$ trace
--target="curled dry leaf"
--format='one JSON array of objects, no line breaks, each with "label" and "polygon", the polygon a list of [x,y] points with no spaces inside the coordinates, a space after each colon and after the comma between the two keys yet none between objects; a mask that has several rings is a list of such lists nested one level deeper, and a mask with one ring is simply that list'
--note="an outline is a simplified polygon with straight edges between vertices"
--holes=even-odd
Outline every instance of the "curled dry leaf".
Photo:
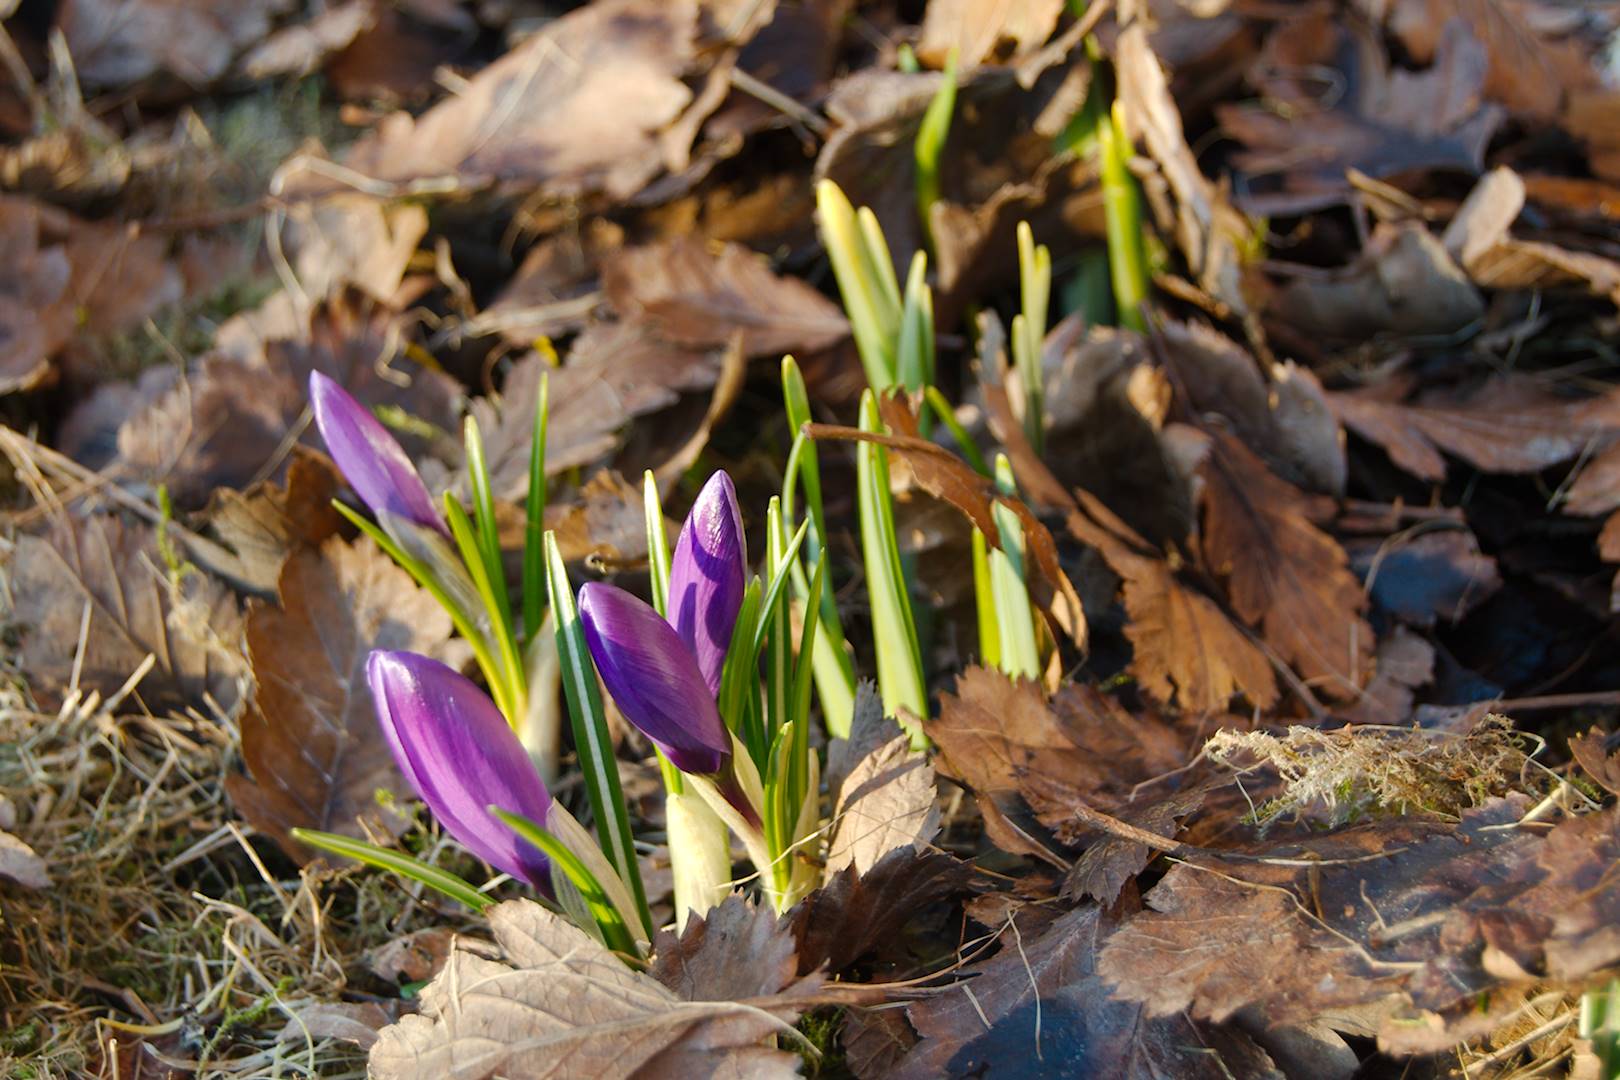
[{"label": "curled dry leaf", "polygon": [[368,539],[351,545],[333,537],[318,549],[304,547],[287,558],[278,583],[280,606],[260,605],[248,615],[247,640],[258,692],[242,725],[242,756],[252,778],[233,773],[226,783],[233,802],[248,821],[302,861],[311,854],[288,838],[287,831],[297,826],[364,837],[360,819],[395,835],[405,827],[404,818],[380,808],[375,795],[382,789],[404,798],[411,793],[396,768],[378,721],[365,673],[365,662],[374,648],[432,654],[448,640],[452,628],[448,614]]},{"label": "curled dry leaf", "polygon": [[26,888],[43,889],[51,887],[51,880],[46,864],[30,846],[9,832],[0,828],[0,876]]},{"label": "curled dry leaf", "polygon": [[414,119],[404,112],[392,114],[348,152],[344,166],[384,183],[465,191],[497,186],[561,197],[604,193],[620,199],[635,193],[664,167],[659,133],[679,116],[693,96],[681,79],[693,61],[696,4],[665,4],[642,0],[608,0],[574,10],[546,24],[499,60],[478,72],[457,94]]},{"label": "curled dry leaf", "polygon": [[217,490],[206,511],[209,523],[235,556],[234,563],[213,568],[242,589],[273,595],[285,560],[290,553],[302,547],[317,547],[347,527],[345,521],[331,503],[344,489],[344,481],[327,458],[303,447],[296,448],[283,486],[267,480],[246,491],[224,488]]},{"label": "curled dry leaf", "polygon": [[1345,544],[1353,571],[1363,580],[1374,607],[1418,628],[1430,629],[1440,620],[1456,623],[1493,595],[1503,584],[1495,559],[1481,551],[1475,534],[1463,527],[1403,532],[1382,540],[1358,540]]},{"label": "curled dry leaf", "polygon": [[831,874],[852,865],[857,874],[865,874],[891,852],[907,848],[919,853],[940,829],[934,772],[925,754],[910,750],[909,736],[901,735],[864,756],[850,771],[839,789],[832,820],[833,824],[825,870]]},{"label": "curled dry leaf", "polygon": [[761,257],[736,244],[723,244],[715,254],[700,240],[685,238],[644,247],[625,249],[609,257],[603,269],[602,288],[608,300],[624,319],[645,321],[662,338],[685,347],[709,349],[727,345],[734,333],[741,332],[743,352],[749,357],[811,354],[833,346],[848,336],[849,326],[839,307],[801,280],[775,274]]},{"label": "curled dry leaf", "polygon": [[1597,396],[1574,398],[1556,395],[1540,380],[1522,374],[1495,377],[1471,392],[1432,393],[1411,404],[1402,403],[1407,383],[1396,381],[1363,391],[1328,392],[1329,403],[1347,427],[1386,451],[1394,463],[1420,479],[1438,482],[1448,471],[1441,450],[1485,472],[1516,474],[1533,473],[1571,459],[1595,445],[1605,444],[1620,436],[1620,390],[1614,389]]},{"label": "curled dry leaf", "polygon": [[684,1001],[736,1001],[814,989],[821,982],[818,975],[799,978],[795,939],[789,922],[737,892],[703,915],[691,915],[679,936],[661,930],[654,944],[654,959],[648,973]]},{"label": "curled dry leaf", "polygon": [[968,70],[988,61],[1001,62],[1039,47],[1050,36],[1065,8],[1064,0],[938,0],[927,5],[917,54],[934,67],[941,69],[954,49],[961,69]]},{"label": "curled dry leaf", "polygon": [[632,971],[621,959],[561,917],[530,901],[509,901],[488,910],[490,926],[505,959],[487,960],[457,948],[443,971],[420,993],[422,1011],[382,1030],[370,1056],[370,1072],[381,1080],[481,1080],[498,1076],[624,1078],[646,1076],[790,1078],[797,1075],[797,1056],[768,1046],[768,1037],[790,1029],[800,1010],[792,993],[753,999],[746,1003],[685,1001],[651,977]]},{"label": "curled dry leaf", "polygon": [[962,969],[958,983],[907,1007],[907,1016],[921,1039],[890,1075],[897,1080],[928,1080],[942,1076],[1012,1077],[1085,1075],[1120,1080],[1153,1080],[1169,1076],[1200,1080],[1281,1080],[1282,1075],[1265,1052],[1239,1031],[1204,1028],[1183,1016],[1150,1016],[1139,1002],[1116,999],[1098,968],[1098,953],[1118,925],[1117,918],[1091,905],[1064,915],[1039,937],[1025,940],[1015,920],[1009,920],[998,955]]},{"label": "curled dry leaf", "polygon": [[9,567],[13,620],[23,628],[21,655],[31,692],[43,707],[55,710],[74,687],[84,693],[115,694],[151,656],[153,665],[135,688],[135,698],[154,712],[195,708],[209,714],[234,710],[245,668],[240,651],[241,617],[235,598],[215,581],[196,572],[168,573],[153,530],[143,525],[127,525],[108,515],[75,520],[57,519],[48,534],[19,536]]},{"label": "curled dry leaf", "polygon": [[72,0],[59,11],[56,24],[64,35],[79,80],[88,87],[118,90],[159,76],[195,87],[205,86],[228,72],[238,52],[269,35],[272,18],[291,6],[284,0]]},{"label": "curled dry leaf", "polygon": [[1278,689],[1270,661],[1212,597],[1183,581],[1161,552],[1153,548],[1089,493],[1080,490],[1081,509],[1069,514],[1068,525],[1071,535],[1097,550],[1123,583],[1123,598],[1128,620],[1124,633],[1134,648],[1130,670],[1154,699],[1195,715],[1223,712],[1236,694],[1241,694],[1258,708],[1266,709],[1277,702]]},{"label": "curled dry leaf", "polygon": [[973,867],[947,854],[932,851],[921,855],[902,847],[891,852],[863,875],[851,865],[830,876],[791,911],[790,918],[798,946],[798,963],[801,974],[823,970],[834,976],[871,954],[890,956],[904,952],[903,930],[929,908],[964,891],[971,876]]},{"label": "curled dry leaf", "polygon": [[1620,940],[1612,931],[1620,890],[1611,870],[1620,851],[1620,816],[1611,810],[1565,821],[1547,833],[1499,827],[1517,820],[1528,804],[1519,798],[1492,802],[1466,815],[1460,825],[1404,818],[1370,823],[1299,841],[1277,839],[1250,852],[1277,860],[1237,863],[1201,858],[1173,867],[1146,898],[1154,910],[1131,919],[1106,943],[1097,968],[1126,1000],[1141,1002],[1152,1016],[1180,1014],[1219,1020],[1252,1005],[1271,1023],[1306,1021],[1356,1007],[1375,1007],[1386,1017],[1379,1036],[1385,1047],[1409,1053],[1439,1052],[1459,1040],[1446,1027],[1473,1012],[1496,1012],[1490,994],[1526,988],[1542,978],[1574,979],[1620,960]]},{"label": "curled dry leaf", "polygon": [[[1503,116],[1499,108],[1480,103],[1489,63],[1484,49],[1462,21],[1447,22],[1434,48],[1434,62],[1421,73],[1392,69],[1383,44],[1369,31],[1322,9],[1311,9],[1273,31],[1258,66],[1265,104],[1219,105],[1215,111],[1225,132],[1247,148],[1233,159],[1248,181],[1239,196],[1240,205],[1254,213],[1295,213],[1336,203],[1350,190],[1345,176],[1350,168],[1379,179],[1421,169],[1479,170],[1487,143]],[[1343,90],[1326,97],[1319,91],[1323,72]]]},{"label": "curled dry leaf", "polygon": [[1063,831],[1072,824],[1074,800],[1109,811],[1126,803],[1135,784],[1177,770],[1193,755],[1184,734],[1154,716],[1134,716],[1092,688],[1069,684],[1049,699],[1035,682],[1012,680],[997,670],[973,667],[958,676],[955,693],[942,696],[939,718],[927,722],[927,732],[938,748],[940,769],[973,790],[985,819],[986,835],[999,847],[1009,852],[1032,855],[1067,870],[1067,861],[1056,856],[1050,830]]},{"label": "curled dry leaf", "polygon": [[1576,762],[1585,773],[1612,794],[1620,795],[1620,738],[1595,728],[1584,734],[1569,740],[1570,751]]},{"label": "curled dry leaf", "polygon": [[1230,433],[1222,432],[1212,437],[1210,451],[1200,468],[1204,516],[1200,557],[1205,568],[1225,582],[1233,611],[1261,633],[1266,642],[1312,686],[1339,700],[1355,698],[1368,675],[1376,637],[1363,616],[1367,600],[1339,544],[1310,521],[1306,496],[1274,474]]}]

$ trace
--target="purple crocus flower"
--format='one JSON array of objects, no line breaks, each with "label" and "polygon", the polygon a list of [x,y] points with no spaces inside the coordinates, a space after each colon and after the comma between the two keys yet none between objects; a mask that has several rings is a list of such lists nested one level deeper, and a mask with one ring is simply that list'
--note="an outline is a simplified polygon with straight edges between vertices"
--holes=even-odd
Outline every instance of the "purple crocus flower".
[{"label": "purple crocus flower", "polygon": [[674,629],[650,606],[616,586],[595,582],[584,585],[579,594],[578,611],[588,647],[604,683],[625,717],[655,743],[679,770],[704,776],[719,772],[730,758],[731,739],[693,654]]},{"label": "purple crocus flower", "polygon": [[745,592],[747,576],[745,538],[733,482],[724,471],[716,471],[706,483],[682,527],[669,570],[667,617],[694,657],[712,696],[718,694],[724,662]]},{"label": "purple crocus flower", "polygon": [[407,454],[385,427],[360,403],[331,378],[317,371],[310,374],[309,391],[315,422],[336,465],[362,502],[379,516],[388,513],[447,534],[447,530],[426,487]]},{"label": "purple crocus flower", "polygon": [[487,809],[492,805],[523,815],[544,827],[552,800],[528,755],[493,702],[468,679],[442,663],[414,653],[377,650],[368,657],[367,674],[379,721],[402,773],[448,833],[487,863],[550,894],[549,862],[542,853],[517,836]]}]

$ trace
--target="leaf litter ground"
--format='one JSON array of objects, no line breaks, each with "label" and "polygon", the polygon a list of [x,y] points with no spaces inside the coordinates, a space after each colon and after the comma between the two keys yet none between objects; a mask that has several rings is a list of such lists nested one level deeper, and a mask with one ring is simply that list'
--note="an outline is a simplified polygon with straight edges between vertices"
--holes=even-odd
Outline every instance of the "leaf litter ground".
[{"label": "leaf litter ground", "polygon": [[[1600,1076],[1604,1036],[1581,1038],[1576,1002],[1620,972],[1615,636],[1620,545],[1620,427],[1613,346],[1620,295],[1620,9],[1609,3],[1330,0],[1300,7],[1229,2],[863,4],[839,1],[511,3],[76,0],[7,16],[0,109],[0,413],[5,461],[5,680],[0,692],[0,1064],[10,1076],[346,1076],[463,1075]],[[650,467],[672,512],[720,465],[752,496],[776,491],[789,438],[773,372],[795,353],[811,382],[837,561],[832,581],[859,657],[869,657],[846,444],[862,377],[815,227],[813,181],[825,176],[876,212],[899,268],[932,248],[942,385],[970,436],[1009,455],[1023,496],[1002,497],[896,398],[882,406],[934,694],[930,755],[912,753],[864,689],[849,739],[828,744],[826,883],[781,919],[739,897],[657,945],[650,970],[634,973],[506,884],[486,919],[375,873],[313,859],[285,835],[297,825],[365,835],[481,881],[479,867],[411,803],[380,742],[357,666],[371,647],[409,647],[465,664],[443,616],[328,507],[342,488],[307,421],[308,373],[329,374],[393,427],[437,489],[460,482],[459,415],[478,417],[516,559],[535,387],[551,372],[551,525],[577,574],[635,579],[647,556],[634,475]],[[967,566],[969,523],[996,537],[997,503],[1023,522],[1053,663],[1038,684],[979,666]],[[1143,197],[1153,290],[1143,332],[1110,327],[1105,194],[1083,120],[1090,95],[1111,95]],[[1018,221],[1055,253],[1057,322],[1044,345],[1045,453],[1030,446],[1000,323],[1016,309]],[[646,746],[621,729],[620,759],[657,915],[669,921],[663,805]],[[918,216],[915,141],[953,49],[960,85],[933,206]]]}]

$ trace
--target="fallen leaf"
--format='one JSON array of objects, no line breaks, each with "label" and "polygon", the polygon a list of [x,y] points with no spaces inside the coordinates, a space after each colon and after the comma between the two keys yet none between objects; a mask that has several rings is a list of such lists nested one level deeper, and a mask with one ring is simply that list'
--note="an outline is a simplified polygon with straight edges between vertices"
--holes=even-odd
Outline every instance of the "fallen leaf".
[{"label": "fallen leaf", "polygon": [[679,935],[661,930],[654,944],[654,959],[648,973],[684,1001],[733,1001],[776,995],[797,984],[801,989],[815,984],[799,981],[794,936],[788,921],[739,893],[733,893],[703,916],[692,914]]},{"label": "fallen leaf", "polygon": [[623,242],[622,228],[595,219],[586,226],[547,237],[530,249],[494,301],[466,324],[469,335],[499,334],[508,344],[523,348],[531,347],[537,340],[582,330],[602,299],[598,286],[599,263]]},{"label": "fallen leaf", "polygon": [[379,1031],[394,1019],[378,1003],[330,1002],[315,1001],[291,1010],[291,1016],[278,1037],[278,1042],[297,1042],[306,1044],[310,1040],[335,1039],[355,1044],[363,1049],[369,1049],[376,1041]]},{"label": "fallen leaf", "polygon": [[726,345],[734,333],[742,333],[742,350],[748,357],[814,354],[847,338],[850,327],[837,305],[799,279],[779,276],[758,256],[735,244],[724,244],[716,254],[698,239],[680,239],[650,246],[624,249],[610,256],[603,267],[602,288],[611,305],[627,320],[643,320],[664,339],[687,348],[714,348]]},{"label": "fallen leaf", "polygon": [[57,14],[57,26],[65,36],[78,79],[90,87],[106,89],[125,88],[156,76],[165,76],[193,87],[203,88],[227,72],[239,50],[268,36],[272,17],[291,7],[287,0],[68,0]]},{"label": "fallen leaf", "polygon": [[919,854],[939,830],[934,772],[925,755],[911,750],[909,736],[901,735],[857,761],[842,783],[834,809],[825,873],[833,873],[852,865],[857,874],[865,874],[892,851],[908,848]]},{"label": "fallen leaf", "polygon": [[1271,473],[1264,464],[1228,432],[1213,435],[1210,452],[1200,469],[1204,515],[1200,555],[1206,569],[1225,583],[1232,608],[1244,621],[1259,629],[1266,642],[1312,686],[1339,700],[1354,699],[1367,678],[1377,638],[1363,617],[1367,601],[1340,545],[1311,522],[1303,493]]},{"label": "fallen leaf", "polygon": [[365,837],[360,819],[397,836],[407,820],[378,806],[379,789],[407,798],[411,791],[399,774],[377,719],[364,668],[374,648],[431,654],[449,639],[452,624],[446,612],[367,538],[350,545],[335,537],[316,549],[305,548],[287,557],[278,584],[280,607],[258,606],[247,619],[247,641],[257,688],[252,708],[242,722],[242,758],[252,778],[233,773],[226,781],[233,802],[255,828],[274,837],[286,852],[305,862],[312,854],[290,839],[288,829],[301,827]]},{"label": "fallen leaf", "polygon": [[1138,19],[1122,29],[1114,52],[1118,83],[1117,98],[1128,132],[1141,138],[1174,197],[1176,213],[1176,238],[1192,273],[1203,288],[1240,318],[1250,310],[1241,279],[1252,227],[1202,173],[1184,132],[1181,116],[1145,25]]},{"label": "fallen leaf", "polygon": [[[1488,141],[1502,118],[1501,109],[1481,102],[1489,65],[1485,50],[1461,20],[1447,23],[1434,47],[1434,63],[1420,72],[1392,69],[1382,43],[1370,32],[1324,9],[1294,17],[1273,32],[1255,69],[1262,74],[1263,104],[1218,104],[1216,114],[1224,131],[1246,147],[1233,158],[1246,183],[1238,189],[1239,206],[1255,214],[1297,213],[1339,203],[1350,190],[1346,175],[1349,169],[1380,179],[1420,170],[1441,169],[1479,171]],[[1320,91],[1323,77],[1341,89],[1330,95]]]},{"label": "fallen leaf", "polygon": [[903,949],[903,929],[928,908],[964,891],[973,871],[970,865],[942,852],[917,853],[903,848],[890,853],[865,874],[858,874],[852,865],[826,878],[821,886],[802,900],[789,915],[797,943],[800,974],[820,971],[835,976],[871,953],[892,954]]},{"label": "fallen leaf", "polygon": [[1432,682],[1435,674],[1436,652],[1434,646],[1406,626],[1398,626],[1380,641],[1375,657],[1375,672],[1358,702],[1342,712],[1346,719],[1358,724],[1397,725],[1406,723],[1412,716],[1416,690]]},{"label": "fallen leaf", "polygon": [[1485,95],[1521,115],[1551,122],[1558,117],[1567,91],[1586,88],[1594,82],[1588,60],[1570,45],[1547,42],[1528,25],[1513,0],[1396,0],[1386,15],[1386,25],[1419,65],[1432,62],[1444,28],[1452,18],[1463,21],[1483,45],[1489,61],[1484,88]]},{"label": "fallen leaf", "polygon": [[[1126,886],[1160,853],[1146,844],[1120,835],[1093,836],[1063,882],[1062,895],[1069,899],[1089,897],[1111,910]],[[1116,810],[1116,817],[1123,823],[1172,840],[1180,830],[1181,820],[1197,812],[1203,804],[1210,788],[1204,785],[1195,785],[1161,798],[1123,806]]]},{"label": "fallen leaf", "polygon": [[416,183],[437,190],[471,191],[494,186],[567,198],[601,192],[621,199],[634,193],[664,168],[659,133],[679,116],[693,96],[681,79],[692,62],[696,4],[663,5],[642,0],[605,0],[551,20],[499,60],[478,72],[456,95],[415,118],[404,112],[392,114],[347,152],[343,165],[376,181],[408,187]]},{"label": "fallen leaf", "polygon": [[1063,0],[936,0],[925,9],[917,54],[932,67],[942,68],[953,49],[962,70],[969,70],[988,61],[1002,62],[1038,47],[1050,36],[1064,10]]},{"label": "fallen leaf", "polygon": [[301,77],[318,71],[329,56],[345,48],[375,23],[378,13],[372,0],[342,0],[304,21],[276,30],[255,46],[240,60],[239,67],[250,79],[261,80],[277,76]]},{"label": "fallen leaf", "polygon": [[860,1080],[878,1080],[891,1075],[900,1061],[917,1043],[918,1036],[905,1017],[903,1009],[891,1006],[870,1009],[852,1008],[846,1010],[839,1038],[845,1062],[851,1073]]},{"label": "fallen leaf", "polygon": [[1487,473],[1534,474],[1620,436],[1620,390],[1580,399],[1554,394],[1539,380],[1523,374],[1494,377],[1470,392],[1433,393],[1411,404],[1402,403],[1402,384],[1375,387],[1367,390],[1329,392],[1328,401],[1345,426],[1386,451],[1394,463],[1420,479],[1437,482],[1445,478],[1447,469],[1441,450]]},{"label": "fallen leaf", "polygon": [[56,519],[47,535],[20,535],[8,566],[12,599],[11,618],[23,628],[21,655],[31,694],[43,707],[55,711],[72,688],[106,697],[118,691],[150,656],[156,662],[135,688],[135,697],[155,712],[189,708],[229,714],[238,700],[245,665],[239,650],[242,621],[235,599],[215,581],[195,572],[183,573],[172,583],[151,528],[126,524],[108,515],[72,520]]},{"label": "fallen leaf", "polygon": [[971,667],[958,676],[954,693],[942,695],[940,714],[925,725],[938,750],[938,768],[973,791],[984,817],[986,836],[1004,851],[1032,855],[1067,871],[1068,863],[1054,851],[1053,831],[1067,828],[1074,815],[1069,801],[1076,798],[1106,812],[1127,802],[1136,783],[1179,770],[1193,755],[1182,732],[1153,716],[1133,716],[1115,701],[1091,688],[1069,683],[1050,699],[1034,681],[1010,679],[995,669]]},{"label": "fallen leaf", "polygon": [[1576,762],[1586,774],[1611,793],[1620,795],[1620,743],[1613,735],[1594,728],[1582,735],[1569,739],[1570,752]]},{"label": "fallen leaf", "polygon": [[1353,571],[1363,580],[1374,607],[1417,627],[1430,629],[1439,618],[1455,624],[1494,594],[1503,584],[1495,559],[1482,553],[1473,533],[1463,528],[1400,533],[1383,540],[1358,540],[1345,544]]},{"label": "fallen leaf", "polygon": [[994,958],[964,967],[956,984],[906,1008],[908,1017],[922,1039],[891,1074],[896,1080],[919,1080],[943,1076],[1026,1077],[1094,1076],[1132,1080],[1184,1077],[1194,1080],[1282,1080],[1267,1054],[1238,1031],[1205,1031],[1184,1016],[1151,1016],[1138,1003],[1116,1000],[1098,966],[1098,953],[1116,930],[1116,919],[1089,905],[1065,915],[1038,938],[1024,941],[1014,920],[1007,929],[1001,951]]},{"label": "fallen leaf", "polygon": [[1286,283],[1270,306],[1274,316],[1319,341],[1361,342],[1382,334],[1400,337],[1453,334],[1483,318],[1484,301],[1439,240],[1420,224],[1410,222],[1378,226],[1364,251],[1347,267],[1327,274],[1313,273]]},{"label": "fallen leaf", "polygon": [[[450,929],[430,927],[405,934],[367,951],[364,957],[366,967],[379,978],[392,982],[410,981],[416,982],[429,980],[442,969],[456,941],[456,936]],[[459,943],[465,946],[468,939],[462,938]]]},{"label": "fallen leaf", "polygon": [[331,503],[344,488],[341,476],[326,458],[306,449],[297,448],[283,486],[267,480],[244,492],[227,487],[217,490],[205,514],[211,526],[236,556],[236,564],[213,568],[241,588],[265,594],[274,594],[284,560],[299,547],[316,547],[345,528],[347,523]]},{"label": "fallen leaf", "polygon": [[416,423],[416,431],[396,431],[407,451],[419,453],[433,442],[419,431],[442,432],[453,426],[459,390],[450,376],[398,360],[402,346],[395,313],[349,293],[316,309],[306,341],[277,340],[266,343],[262,363],[211,355],[189,376],[175,377],[172,388],[125,422],[118,433],[119,470],[152,485],[166,484],[176,506],[201,506],[217,487],[246,488],[259,479],[281,476],[296,441],[319,447],[319,434],[307,420],[308,375],[317,370],[330,375],[365,406],[395,410]]},{"label": "fallen leaf", "polygon": [[33,889],[45,889],[51,887],[51,880],[46,864],[29,845],[9,832],[0,829],[0,877],[8,879],[23,887]]},{"label": "fallen leaf", "polygon": [[1167,560],[1089,493],[1079,491],[1083,511],[1071,513],[1067,522],[1071,535],[1097,550],[1123,582],[1123,597],[1128,619],[1124,633],[1134,649],[1130,670],[1154,699],[1195,715],[1223,712],[1239,692],[1258,708],[1267,709],[1278,701],[1276,679],[1269,660],[1211,597],[1181,581]]},{"label": "fallen leaf", "polygon": [[796,1077],[798,1056],[761,1044],[790,1026],[800,1013],[791,993],[752,1001],[746,1007],[728,1001],[707,1003],[685,1001],[648,976],[632,971],[623,961],[561,917],[532,902],[518,900],[489,909],[489,923],[506,959],[492,962],[456,948],[444,970],[420,993],[422,1011],[383,1029],[370,1055],[370,1070],[381,1080],[442,1080],[447,1074],[465,1080],[503,1076],[628,1078],[634,1075]]},{"label": "fallen leaf", "polygon": [[1380,1043],[1406,1053],[1437,1052],[1458,1041],[1445,1028],[1446,1019],[1490,1010],[1490,992],[1529,987],[1541,978],[1577,978],[1620,958],[1620,940],[1611,923],[1620,888],[1612,878],[1620,818],[1611,810],[1565,821],[1547,833],[1498,828],[1529,809],[1522,797],[1492,802],[1465,815],[1461,826],[1407,818],[1368,823],[1302,840],[1273,840],[1251,853],[1272,856],[1272,862],[1225,863],[1201,856],[1172,868],[1146,898],[1154,910],[1131,919],[1105,945],[1097,968],[1126,1000],[1142,1002],[1150,1016],[1180,1014],[1218,1020],[1250,1006],[1273,1023],[1304,1021],[1366,1006],[1384,1015]]},{"label": "fallen leaf", "polygon": [[316,201],[296,203],[288,209],[282,239],[302,291],[313,301],[336,297],[351,285],[378,302],[387,302],[398,293],[408,265],[428,227],[427,209],[417,204],[390,204],[359,193],[343,193]]}]

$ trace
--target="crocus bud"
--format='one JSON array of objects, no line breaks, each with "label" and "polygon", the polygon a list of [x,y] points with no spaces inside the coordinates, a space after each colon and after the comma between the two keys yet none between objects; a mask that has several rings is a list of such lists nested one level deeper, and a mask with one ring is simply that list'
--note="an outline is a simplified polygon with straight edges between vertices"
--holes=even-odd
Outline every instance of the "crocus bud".
[{"label": "crocus bud", "polygon": [[592,582],[580,589],[578,611],[587,644],[601,678],[625,717],[659,747],[676,767],[684,772],[703,775],[718,773],[730,756],[731,738],[719,715],[713,695],[688,648],[673,628],[645,603],[616,586]]},{"label": "crocus bud", "polygon": [[332,458],[354,491],[374,514],[389,513],[446,534],[447,530],[426,487],[407,454],[385,427],[364,407],[331,378],[319,372],[311,372],[309,390],[315,421]]},{"label": "crocus bud", "polygon": [[528,755],[493,702],[468,679],[440,662],[410,652],[372,651],[367,663],[367,674],[379,721],[402,773],[450,835],[489,864],[550,893],[551,881],[548,859],[488,812],[491,805],[523,815],[544,827],[552,801]]},{"label": "crocus bud", "polygon": [[733,482],[724,471],[716,471],[706,483],[683,526],[670,564],[667,606],[668,619],[693,654],[712,696],[718,693],[725,659],[746,587],[747,574],[745,537]]}]

